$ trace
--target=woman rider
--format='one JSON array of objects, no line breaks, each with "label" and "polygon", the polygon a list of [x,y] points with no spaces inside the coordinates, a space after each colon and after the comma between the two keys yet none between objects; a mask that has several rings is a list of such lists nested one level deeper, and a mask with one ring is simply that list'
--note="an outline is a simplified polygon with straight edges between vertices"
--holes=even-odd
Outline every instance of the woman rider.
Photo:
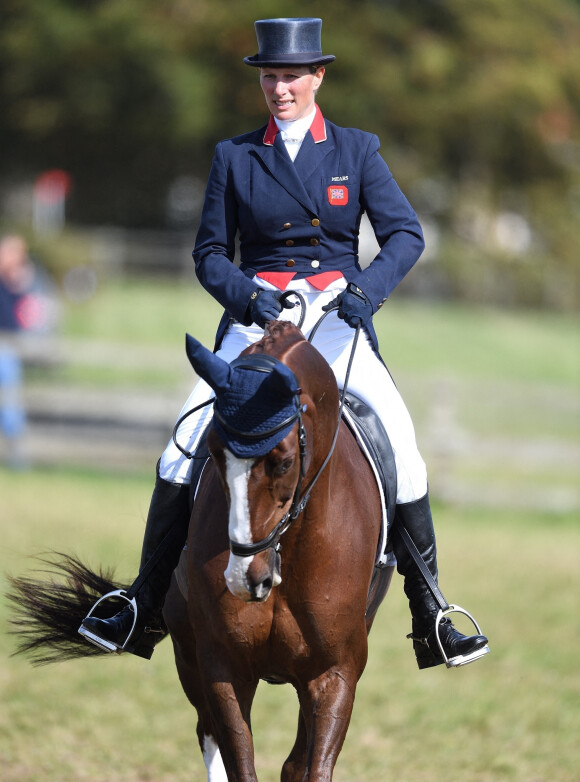
[{"label": "woman rider", "polygon": [[[336,58],[321,52],[321,20],[313,18],[259,20],[255,22],[259,53],[244,59],[245,64],[259,69],[261,85],[270,114],[266,127],[217,144],[193,255],[198,279],[225,309],[217,334],[216,353],[229,362],[262,336],[265,323],[278,318],[297,320],[299,308],[286,310],[280,301],[281,291],[298,291],[305,301],[305,318],[302,329],[306,336],[324,312],[338,305],[317,330],[316,347],[329,362],[342,388],[356,325],[362,325],[348,388],[378,413],[393,447],[397,474],[397,504],[394,524],[406,528],[433,577],[437,579],[436,544],[429,502],[426,469],[416,445],[413,425],[404,403],[380,357],[372,318],[418,259],[425,245],[417,217],[380,155],[378,137],[364,131],[339,127],[324,118],[315,98],[325,76],[325,66]],[[148,658],[164,630],[161,612],[169,582],[188,531],[191,464],[171,440],[161,458],[147,522],[140,570],[167,535],[163,556],[148,574],[136,595],[138,609],[136,626],[123,650]],[[443,663],[435,629],[439,605],[406,547],[397,536],[393,543],[412,615],[412,637],[420,669]],[[108,651],[121,651],[135,618],[129,606],[110,619],[85,618],[79,632]],[[470,662],[488,651],[486,636],[461,634],[447,617],[439,624],[439,638],[448,661]],[[212,415],[211,404],[188,416],[179,428],[179,443],[194,453]],[[380,248],[376,257],[364,271],[358,262],[358,234],[363,211],[368,216]],[[200,379],[182,410],[182,415],[214,396],[208,385]],[[240,266],[233,265],[236,235],[239,239]]]}]

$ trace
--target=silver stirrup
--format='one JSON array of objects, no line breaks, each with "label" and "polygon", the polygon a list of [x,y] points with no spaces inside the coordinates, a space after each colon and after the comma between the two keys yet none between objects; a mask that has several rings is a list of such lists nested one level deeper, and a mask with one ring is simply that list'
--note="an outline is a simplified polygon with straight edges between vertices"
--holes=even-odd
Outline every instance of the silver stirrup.
[{"label": "silver stirrup", "polygon": [[[137,604],[135,598],[128,598],[125,590],[118,589],[107,593],[97,600],[79,627],[78,633],[90,642],[104,651],[111,653],[121,654],[124,650],[135,629],[137,618]],[[101,602],[111,598],[120,598],[126,601],[132,607],[133,613],[133,622],[127,637],[122,645],[118,645],[96,635],[90,630],[84,627],[84,621],[90,617]]]},{"label": "silver stirrup", "polygon": [[446,655],[441,642],[439,634],[439,629],[442,619],[451,613],[461,613],[467,616],[475,626],[478,635],[482,635],[481,629],[472,615],[460,606],[450,604],[448,608],[444,611],[440,609],[437,616],[435,627],[435,633],[438,645],[447,668],[455,667],[459,667],[473,662],[489,653],[490,649],[488,644],[481,648],[467,655],[460,655],[450,658]]}]

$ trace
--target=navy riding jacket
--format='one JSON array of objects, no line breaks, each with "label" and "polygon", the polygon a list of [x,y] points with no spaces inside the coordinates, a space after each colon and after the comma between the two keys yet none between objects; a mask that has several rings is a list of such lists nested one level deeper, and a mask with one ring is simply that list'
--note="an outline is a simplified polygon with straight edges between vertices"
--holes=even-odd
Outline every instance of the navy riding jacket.
[{"label": "navy riding jacket", "polygon": [[[267,127],[218,143],[208,181],[200,224],[193,253],[197,277],[203,286],[226,310],[218,331],[218,344],[231,316],[249,326],[248,303],[257,285],[251,279],[259,272],[292,272],[296,278],[310,277],[330,271],[340,271],[348,282],[354,281],[368,297],[375,313],[416,262],[424,248],[422,231],[415,212],[399,188],[379,151],[380,144],[377,136],[357,129],[339,127],[324,119],[318,107],[315,118],[293,163],[272,116]],[[363,211],[367,213],[381,250],[368,267],[360,269],[358,253],[358,234]],[[240,267],[233,263],[236,251],[236,235],[239,239]]]}]

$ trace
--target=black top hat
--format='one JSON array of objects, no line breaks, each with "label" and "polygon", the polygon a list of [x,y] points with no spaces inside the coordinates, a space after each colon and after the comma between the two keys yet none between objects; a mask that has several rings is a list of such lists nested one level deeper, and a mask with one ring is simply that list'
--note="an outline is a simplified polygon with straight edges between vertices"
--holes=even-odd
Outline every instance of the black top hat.
[{"label": "black top hat", "polygon": [[336,60],[334,55],[323,56],[321,46],[321,32],[322,20],[318,18],[278,18],[255,21],[255,28],[259,51],[258,54],[244,58],[244,63],[257,67],[276,67],[286,65],[324,65]]}]

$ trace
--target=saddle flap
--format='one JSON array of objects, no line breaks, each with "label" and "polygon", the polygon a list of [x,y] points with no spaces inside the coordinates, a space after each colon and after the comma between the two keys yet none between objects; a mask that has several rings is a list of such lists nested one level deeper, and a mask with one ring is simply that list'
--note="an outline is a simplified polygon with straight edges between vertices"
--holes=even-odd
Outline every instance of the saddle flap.
[{"label": "saddle flap", "polygon": [[397,478],[395,460],[390,441],[382,423],[374,411],[354,394],[347,392],[343,409],[343,419],[353,434],[367,460],[372,468],[382,495],[384,517],[383,522],[383,528],[377,556],[377,561],[386,563],[388,556],[386,549],[388,536],[395,516],[397,489]]}]

